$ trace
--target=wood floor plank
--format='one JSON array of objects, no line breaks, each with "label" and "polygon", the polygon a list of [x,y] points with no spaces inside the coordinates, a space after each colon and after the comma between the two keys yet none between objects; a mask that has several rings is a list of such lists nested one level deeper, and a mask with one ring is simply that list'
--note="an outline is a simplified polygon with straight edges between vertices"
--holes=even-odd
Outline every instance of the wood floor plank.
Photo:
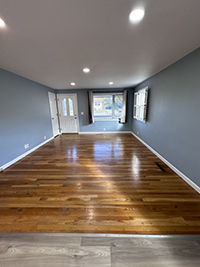
[{"label": "wood floor plank", "polygon": [[20,234],[16,233],[12,234],[8,233],[1,233],[0,236],[0,246],[8,246],[6,247],[13,246],[32,246],[36,247],[37,246],[41,248],[46,246],[47,247],[79,247],[81,244],[81,237],[79,236],[72,236],[64,235],[59,233],[49,234],[51,233],[46,234],[32,233],[25,234],[25,233]]},{"label": "wood floor plank", "polygon": [[[18,162],[0,173],[0,232],[37,232],[54,233],[58,232],[95,233],[128,233],[151,234],[200,234],[200,195],[196,192],[141,143],[130,134],[107,134],[97,135],[63,135],[56,138]],[[167,172],[162,172],[155,163],[159,163]]]},{"label": "wood floor plank", "polygon": [[112,235],[107,236],[94,234],[87,235],[83,234],[78,235],[62,233],[51,234],[27,233],[20,234],[14,233],[0,233],[0,267],[15,266],[19,267],[26,266],[59,267],[64,266],[82,267],[86,266],[109,267],[150,266],[152,267],[157,266],[181,266],[199,266],[200,258],[200,243],[199,245],[200,236],[177,235],[169,236],[127,236]]},{"label": "wood floor plank", "polygon": [[198,241],[193,238],[193,239],[187,237],[185,238],[181,238],[178,236],[174,238],[164,237],[159,238],[153,237],[143,237],[140,236],[132,238],[126,237],[127,238],[121,237],[83,237],[81,242],[81,246],[101,246],[122,247],[131,247],[132,249],[141,247],[142,248],[166,249],[171,248],[187,249],[188,247],[192,248],[193,247],[198,247],[200,248]]},{"label": "wood floor plank", "polygon": [[7,246],[8,247],[0,247],[0,266],[4,266],[8,267],[13,266],[19,267],[24,266],[49,266],[54,267],[58,266],[75,267],[73,266],[82,267],[88,267],[99,266],[111,267],[110,252],[110,248],[106,247],[70,247],[66,246],[62,247],[50,246],[39,246],[29,245],[25,243],[23,244],[19,243],[19,244]]},{"label": "wood floor plank", "polygon": [[200,258],[200,247],[187,246],[185,247],[171,247],[157,248],[153,246],[151,247],[140,247],[134,246],[134,248],[131,246],[111,246],[111,255],[112,267],[119,267],[124,266],[124,262],[126,263],[125,267],[134,266],[191,266],[199,266]]}]

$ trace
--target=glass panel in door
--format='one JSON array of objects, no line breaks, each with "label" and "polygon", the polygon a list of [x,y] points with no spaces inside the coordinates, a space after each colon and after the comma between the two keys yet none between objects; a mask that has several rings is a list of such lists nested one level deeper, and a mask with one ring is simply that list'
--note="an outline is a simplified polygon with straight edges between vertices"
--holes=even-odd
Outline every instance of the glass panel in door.
[{"label": "glass panel in door", "polygon": [[66,98],[64,98],[62,102],[62,104],[63,116],[67,116],[67,111]]},{"label": "glass panel in door", "polygon": [[69,110],[70,116],[74,116],[74,110],[73,105],[73,101],[70,97],[68,100],[69,106]]}]

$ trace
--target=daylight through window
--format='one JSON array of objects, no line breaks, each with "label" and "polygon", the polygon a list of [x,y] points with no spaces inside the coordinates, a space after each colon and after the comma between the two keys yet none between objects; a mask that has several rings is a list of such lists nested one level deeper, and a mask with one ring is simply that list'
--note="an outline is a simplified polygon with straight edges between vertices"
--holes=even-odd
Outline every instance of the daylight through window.
[{"label": "daylight through window", "polygon": [[146,88],[140,90],[134,94],[134,112],[133,110],[134,118],[136,119],[143,122],[146,122],[147,104],[148,91],[148,87],[144,87]]},{"label": "daylight through window", "polygon": [[123,101],[123,96],[120,92],[120,94],[94,94],[93,99],[93,104],[94,118],[95,122],[97,120],[117,120],[121,117]]}]

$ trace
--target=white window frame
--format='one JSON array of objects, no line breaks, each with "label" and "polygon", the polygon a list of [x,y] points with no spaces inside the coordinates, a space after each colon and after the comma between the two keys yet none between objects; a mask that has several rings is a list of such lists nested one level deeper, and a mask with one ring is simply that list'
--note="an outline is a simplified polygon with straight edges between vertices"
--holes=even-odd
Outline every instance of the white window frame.
[{"label": "white window frame", "polygon": [[100,117],[100,116],[98,117],[94,116],[94,121],[118,121],[119,119],[120,118],[116,118],[115,115],[115,96],[121,95],[123,98],[123,93],[94,93],[93,96],[93,103],[95,102],[94,97],[94,96],[98,96],[102,97],[107,95],[112,96],[112,117],[105,117],[107,116],[103,117],[104,116]]},{"label": "white window frame", "polygon": [[134,94],[134,100],[133,115],[134,119],[138,120],[145,123],[146,122],[147,108],[148,91],[148,87],[145,87]]}]

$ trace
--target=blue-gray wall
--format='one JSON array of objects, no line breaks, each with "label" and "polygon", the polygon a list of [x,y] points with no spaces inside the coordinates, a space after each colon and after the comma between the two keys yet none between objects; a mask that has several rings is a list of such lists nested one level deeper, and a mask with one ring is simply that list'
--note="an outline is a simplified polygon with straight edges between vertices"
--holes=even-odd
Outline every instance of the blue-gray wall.
[{"label": "blue-gray wall", "polygon": [[[133,89],[128,89],[128,122],[123,125],[113,122],[96,122],[90,125],[88,122],[88,105],[87,90],[83,89],[77,90],[57,90],[56,93],[77,93],[78,99],[79,120],[80,132],[104,132],[104,128],[108,131],[129,131],[132,129],[135,134],[138,132],[141,139],[142,139],[178,169],[193,181],[200,186],[199,164],[200,162],[200,144],[199,140],[200,134],[200,48],[136,87],[135,91],[146,86],[149,86],[148,117],[147,123],[143,123],[132,119],[133,99]],[[0,166],[4,165],[29,150],[24,150],[24,144],[29,143],[31,149],[44,141],[44,136],[48,138],[52,137],[52,130],[48,97],[48,91],[56,92],[54,90],[4,70],[0,69]],[[113,91],[123,91],[125,89],[113,89]],[[111,89],[105,89],[103,91],[112,91]],[[94,89],[97,92],[102,90]],[[80,114],[84,111],[84,115]]]},{"label": "blue-gray wall", "polygon": [[[119,131],[131,131],[132,127],[132,110],[133,90],[128,88],[128,111],[127,115],[128,121],[126,124],[120,124],[116,121],[112,122],[96,122],[90,125],[88,115],[88,103],[87,90],[82,89],[76,90],[57,90],[57,91],[7,71],[0,68],[0,151],[0,167],[12,160],[45,141],[44,136],[48,139],[52,136],[52,129],[49,106],[48,93],[49,91],[58,93],[77,93],[78,103],[80,132],[96,132]],[[104,89],[104,91],[122,92],[125,89]],[[24,145],[28,143],[30,148],[25,150]],[[98,89],[94,91],[102,91]],[[80,114],[84,111],[84,115]],[[103,131],[105,127],[107,131]]]},{"label": "blue-gray wall", "polygon": [[[52,130],[48,97],[48,91],[54,92],[54,90],[4,70],[0,68],[0,166],[5,164],[31,149],[44,141],[44,135],[47,139],[52,137]],[[25,149],[23,145],[29,143],[29,149]]]},{"label": "blue-gray wall", "polygon": [[[74,90],[56,90],[57,94],[74,93],[78,94],[77,95],[78,102],[79,122],[80,132],[98,132],[127,131],[131,131],[132,129],[132,111],[133,93],[133,89],[127,89],[128,90],[127,103],[127,123],[123,124],[120,124],[116,121],[111,121],[107,122],[101,121],[94,122],[93,124],[89,124],[88,101],[88,97],[87,92],[90,90],[82,89],[77,90],[73,89]],[[121,92],[126,89],[109,89],[89,89],[95,92]],[[84,112],[84,115],[81,115],[81,112]],[[106,131],[103,131],[105,127]]]},{"label": "blue-gray wall", "polygon": [[134,120],[133,123],[133,131],[135,134],[139,131],[139,137],[143,140],[195,183],[200,186],[200,174],[199,170],[200,166],[200,49],[198,49],[193,52],[159,73],[141,84],[135,88],[135,91],[148,85],[149,89],[148,114],[148,121],[144,123]]}]

